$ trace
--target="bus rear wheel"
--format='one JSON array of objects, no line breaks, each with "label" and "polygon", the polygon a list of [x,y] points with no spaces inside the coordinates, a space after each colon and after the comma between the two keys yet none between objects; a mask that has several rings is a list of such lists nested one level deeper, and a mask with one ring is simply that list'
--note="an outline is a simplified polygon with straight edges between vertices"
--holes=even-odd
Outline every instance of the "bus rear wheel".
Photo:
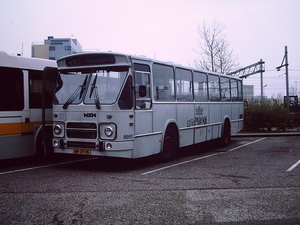
[{"label": "bus rear wheel", "polygon": [[227,121],[224,125],[222,135],[220,142],[221,147],[225,147],[228,146],[231,141],[231,132],[230,123],[228,122]]},{"label": "bus rear wheel", "polygon": [[172,129],[167,129],[166,134],[165,132],[163,146],[162,150],[160,154],[161,161],[165,162],[169,161],[174,158],[175,154],[177,151],[178,147],[178,143],[176,134],[174,130]]}]

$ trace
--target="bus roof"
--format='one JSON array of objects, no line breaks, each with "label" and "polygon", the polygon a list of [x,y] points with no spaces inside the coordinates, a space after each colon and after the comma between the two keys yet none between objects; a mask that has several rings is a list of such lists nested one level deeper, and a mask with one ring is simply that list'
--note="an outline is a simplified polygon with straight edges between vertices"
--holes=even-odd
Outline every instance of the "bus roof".
[{"label": "bus roof", "polygon": [[56,61],[52,60],[42,59],[37,58],[33,58],[18,56],[9,55],[5,52],[4,51],[0,51],[0,67],[6,67],[23,69],[32,70],[37,70],[41,71],[44,70],[45,67],[52,67],[56,68],[57,66]]},{"label": "bus roof", "polygon": [[[221,76],[232,77],[228,75],[215,72],[208,71],[197,68],[193,68],[191,67],[185,66],[171,62],[162,61],[146,57],[147,56],[142,56],[126,54],[113,52],[83,52],[85,53],[80,53],[63,57],[57,60],[59,70],[67,70],[87,68],[93,68],[96,66],[100,65],[104,67],[113,67],[113,59],[108,58],[111,56],[116,56],[115,62],[118,62],[118,66],[130,66],[131,60],[140,60],[142,61],[168,65],[173,67],[185,69],[207,74],[211,74]],[[97,56],[103,56],[105,57],[94,58],[92,57],[88,58],[89,62],[81,65],[77,65],[76,59],[82,60],[84,55]],[[76,63],[73,65],[67,65],[72,63]],[[236,79],[241,79],[237,77],[234,77]],[[109,60],[112,60],[110,64]]]},{"label": "bus roof", "polygon": [[154,63],[162,64],[167,65],[178,68],[180,68],[193,71],[202,73],[215,75],[228,77],[232,78],[232,77],[236,79],[242,79],[238,77],[234,77],[226,74],[221,74],[223,73],[209,71],[198,68],[190,67],[179,64],[172,62],[168,61],[164,61],[148,58],[144,56],[140,56],[132,55],[130,56],[132,59],[146,61],[150,61]]}]

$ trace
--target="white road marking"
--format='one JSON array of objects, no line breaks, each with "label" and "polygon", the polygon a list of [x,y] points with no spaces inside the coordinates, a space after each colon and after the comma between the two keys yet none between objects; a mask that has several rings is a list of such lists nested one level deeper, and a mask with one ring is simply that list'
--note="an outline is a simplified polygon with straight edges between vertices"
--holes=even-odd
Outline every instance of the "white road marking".
[{"label": "white road marking", "polygon": [[292,170],[300,164],[300,160],[298,160],[295,164],[290,167],[287,171],[288,172],[292,171]]},{"label": "white road marking", "polygon": [[16,170],[8,171],[4,172],[0,172],[0,175],[15,173],[20,172],[32,170],[43,168],[51,167],[59,165],[71,164],[72,163],[84,161],[93,160],[98,158],[89,158],[87,159],[83,159],[71,161],[59,163],[46,165],[42,166],[32,167]]},{"label": "white road marking", "polygon": [[248,145],[250,145],[263,140],[267,138],[265,137],[266,138],[262,138],[255,141],[251,142],[248,143],[237,147],[229,150],[225,152],[230,152],[238,149],[244,147]]},{"label": "white road marking", "polygon": [[255,141],[251,142],[248,143],[234,148],[226,151],[227,152],[220,152],[205,156],[189,160],[182,162],[167,166],[153,170],[140,174],[142,175],[147,175],[153,173],[170,168],[174,167],[188,163],[199,160],[211,157],[233,151],[249,145],[263,140],[267,138],[262,138]]}]

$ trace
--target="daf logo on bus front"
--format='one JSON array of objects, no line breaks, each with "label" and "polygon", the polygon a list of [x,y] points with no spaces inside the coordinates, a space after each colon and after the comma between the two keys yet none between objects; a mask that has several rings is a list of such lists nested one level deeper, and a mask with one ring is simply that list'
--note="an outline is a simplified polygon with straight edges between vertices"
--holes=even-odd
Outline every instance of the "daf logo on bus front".
[{"label": "daf logo on bus front", "polygon": [[84,113],[84,117],[96,117],[96,113]]}]

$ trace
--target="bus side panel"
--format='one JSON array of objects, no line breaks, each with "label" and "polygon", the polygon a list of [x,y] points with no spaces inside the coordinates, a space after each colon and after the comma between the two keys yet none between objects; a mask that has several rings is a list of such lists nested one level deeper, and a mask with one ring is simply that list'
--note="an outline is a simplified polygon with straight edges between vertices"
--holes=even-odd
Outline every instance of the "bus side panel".
[{"label": "bus side panel", "polygon": [[209,126],[208,125],[208,129],[207,140],[215,139],[219,137],[220,137],[222,124],[223,123],[222,114],[222,107],[220,103],[219,102],[217,103],[210,103],[209,106],[209,114],[208,123],[213,125]]},{"label": "bus side panel", "polygon": [[209,104],[207,103],[197,103],[199,104],[195,104],[194,114],[195,113],[194,118],[195,122],[194,143],[199,143],[211,139],[211,132],[208,132],[208,127],[207,127],[209,115]]},{"label": "bus side panel", "polygon": [[222,103],[222,121],[220,122],[224,122],[225,118],[229,118],[230,121],[232,117],[231,115],[233,114],[231,113],[232,111],[232,106],[229,102],[229,105],[228,103],[224,103],[223,105]]},{"label": "bus side panel", "polygon": [[1,145],[0,150],[0,159],[8,159],[21,157],[32,156],[34,147],[33,144],[33,134],[27,134],[25,135],[4,136],[0,136],[0,141]]},{"label": "bus side panel", "polygon": [[232,108],[236,109],[234,110],[232,110],[232,120],[236,121],[237,120],[239,119],[240,110],[239,107],[239,103],[232,103]]},{"label": "bus side panel", "polygon": [[232,108],[235,110],[232,110],[232,117],[231,124],[232,122],[231,129],[231,134],[234,134],[240,131],[243,127],[243,119],[239,117],[244,114],[243,111],[244,111],[243,107],[243,103],[239,102],[241,103],[232,103]]},{"label": "bus side panel", "polygon": [[164,131],[165,132],[170,121],[176,122],[176,104],[172,103],[162,103],[156,104],[154,102],[153,107],[153,133],[158,133],[157,137],[153,142],[149,142],[146,144],[153,146],[153,151],[158,153],[161,152],[164,135]]},{"label": "bus side panel", "polygon": [[21,116],[13,115],[5,117],[3,114],[3,118],[1,114],[0,121],[0,136],[11,135],[18,135],[22,134],[22,118]]},{"label": "bus side panel", "polygon": [[220,103],[219,102],[217,103],[210,103],[209,106],[209,115],[210,113],[208,120],[209,120],[208,123],[211,124],[216,124],[221,122],[222,120],[222,108]]},{"label": "bus side panel", "polygon": [[[239,118],[240,120],[239,124],[239,128],[237,132],[241,131],[243,128],[244,111],[244,103],[242,102],[238,104],[239,114]],[[241,119],[240,117],[241,115],[242,117]]]},{"label": "bus side panel", "polygon": [[223,103],[222,106],[222,125],[220,131],[220,133],[219,137],[222,137],[223,127],[224,123],[226,118],[228,118],[231,123],[232,121],[232,112],[233,106],[232,108],[232,103]]},{"label": "bus side panel", "polygon": [[207,127],[202,127],[200,128],[196,128],[195,131],[195,136],[194,138],[195,142],[194,142],[195,144],[203,142],[207,140]]},{"label": "bus side panel", "polygon": [[177,104],[177,124],[179,128],[180,132],[180,146],[178,147],[183,147],[185,146],[192,145],[194,141],[193,139],[194,135],[194,125],[195,113],[194,104],[190,104],[186,103],[184,104]]},{"label": "bus side panel", "polygon": [[170,103],[162,103],[156,104],[158,103],[154,104],[153,105],[153,132],[164,132],[167,125],[168,121],[176,121],[176,104]]},{"label": "bus side panel", "polygon": [[155,134],[157,135],[153,135],[138,137],[134,139],[134,147],[133,154],[132,158],[136,158],[143,157],[159,153],[161,148],[161,141],[162,135],[160,134]]},{"label": "bus side panel", "polygon": [[146,134],[152,133],[152,111],[148,111],[142,110],[144,111],[138,111],[138,109],[135,113],[135,135]]}]

